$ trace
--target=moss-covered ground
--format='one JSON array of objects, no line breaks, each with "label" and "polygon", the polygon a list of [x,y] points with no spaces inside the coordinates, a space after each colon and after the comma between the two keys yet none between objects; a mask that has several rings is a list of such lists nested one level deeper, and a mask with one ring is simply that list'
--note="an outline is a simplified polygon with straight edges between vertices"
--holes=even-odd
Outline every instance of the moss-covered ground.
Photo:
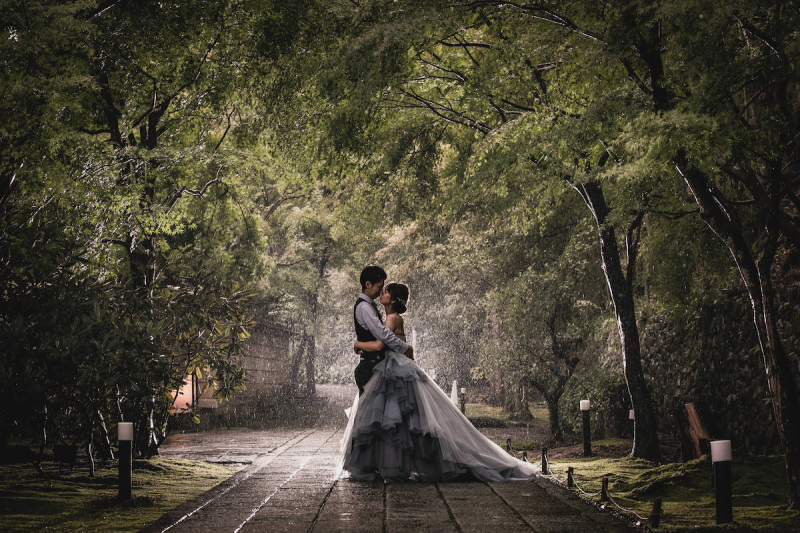
[{"label": "moss-covered ground", "polygon": [[[716,526],[715,490],[712,486],[712,465],[708,456],[688,462],[675,462],[660,464],[630,457],[624,452],[630,450],[630,441],[609,440],[593,443],[594,457],[582,458],[582,446],[554,449],[548,455],[552,472],[559,481],[567,482],[567,467],[573,467],[575,482],[587,493],[600,492],[602,477],[609,477],[609,495],[622,508],[631,510],[643,517],[648,517],[655,499],[662,498],[662,515],[659,531],[681,532],[716,531],[745,531],[778,532],[800,531],[800,511],[787,511],[785,467],[781,456],[735,456],[732,467],[734,524]],[[516,450],[524,449],[526,442],[511,442]],[[528,456],[538,459],[541,450],[529,450]],[[583,497],[600,504],[600,496]]]},{"label": "moss-covered ground", "polygon": [[59,465],[51,462],[42,465],[47,478],[38,473],[30,463],[0,465],[0,531],[7,532],[51,531],[68,532],[134,532],[153,522],[166,512],[208,490],[231,476],[239,468],[185,460],[156,457],[150,460],[134,461],[132,488],[133,499],[126,501],[118,500],[117,462],[110,462],[105,465],[98,462],[94,478],[88,476],[88,464],[79,462],[75,467],[64,467],[63,473],[59,473]]},{"label": "moss-covered ground", "polygon": [[[493,418],[508,423],[513,423],[510,419],[510,414],[501,407],[488,405],[484,403],[466,403],[465,408],[467,417],[472,418]],[[540,405],[531,405],[529,409],[533,417],[532,423],[537,423],[546,429],[547,428],[548,410]]]}]

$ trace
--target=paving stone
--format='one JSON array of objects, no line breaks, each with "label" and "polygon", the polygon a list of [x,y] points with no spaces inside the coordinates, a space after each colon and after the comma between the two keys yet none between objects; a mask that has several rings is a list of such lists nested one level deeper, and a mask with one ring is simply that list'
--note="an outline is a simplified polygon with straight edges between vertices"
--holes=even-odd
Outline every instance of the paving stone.
[{"label": "paving stone", "polygon": [[250,532],[319,533],[339,532],[358,533],[423,531],[427,532],[498,533],[532,532],[547,533],[621,532],[635,530],[628,524],[598,511],[568,491],[547,481],[498,483],[464,482],[430,484],[410,483],[357,482],[338,477],[339,446],[343,428],[321,427],[314,430],[235,431],[171,436],[164,447],[164,455],[178,457],[193,456],[211,458],[215,461],[252,461],[249,465],[219,486],[174,510],[143,531],[147,532],[194,533]]},{"label": "paving stone", "polygon": [[451,521],[434,520],[423,517],[416,518],[396,519],[388,519],[386,522],[386,533],[413,532],[423,531],[428,532],[456,532],[458,531]]},{"label": "paving stone", "polygon": [[340,521],[332,520],[319,520],[312,531],[322,533],[374,533],[382,531],[382,523],[378,522],[374,523],[361,520],[344,520]]}]

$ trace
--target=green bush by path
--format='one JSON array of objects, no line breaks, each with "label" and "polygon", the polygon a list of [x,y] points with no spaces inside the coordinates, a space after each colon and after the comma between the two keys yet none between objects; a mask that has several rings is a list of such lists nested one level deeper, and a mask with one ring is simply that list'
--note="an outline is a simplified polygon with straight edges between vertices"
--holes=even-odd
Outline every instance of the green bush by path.
[{"label": "green bush by path", "polygon": [[30,464],[0,465],[0,531],[11,532],[54,530],[65,532],[135,532],[152,523],[166,512],[210,489],[234,474],[237,468],[180,459],[156,457],[145,461],[134,460],[132,500],[118,501],[117,462],[97,466],[95,478],[88,477],[85,465],[79,464],[73,468],[65,467],[61,476],[58,466],[51,463],[43,465],[48,478],[40,476]]}]

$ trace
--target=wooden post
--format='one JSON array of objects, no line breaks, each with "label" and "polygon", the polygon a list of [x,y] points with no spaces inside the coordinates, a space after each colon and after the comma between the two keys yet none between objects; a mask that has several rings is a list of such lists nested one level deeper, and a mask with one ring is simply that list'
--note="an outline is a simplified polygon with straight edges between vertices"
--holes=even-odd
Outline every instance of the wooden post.
[{"label": "wooden post", "polygon": [[572,467],[568,467],[567,472],[567,484],[568,488],[573,488],[575,484],[574,481],[574,468]]},{"label": "wooden post", "polygon": [[608,489],[608,477],[603,477],[602,479],[601,496],[601,501],[604,502],[608,502],[609,500]]},{"label": "wooden post", "polygon": [[689,436],[692,444],[694,457],[697,458],[704,454],[709,452],[711,438],[707,429],[696,409],[694,403],[686,403],[685,409],[687,420]]},{"label": "wooden post", "polygon": [[653,503],[653,506],[649,518],[650,526],[653,528],[658,528],[660,523],[660,519],[662,510],[662,498],[656,498]]},{"label": "wooden post", "polygon": [[548,474],[550,473],[549,468],[547,457],[547,447],[543,447],[542,449],[541,460],[541,465],[542,473],[544,474]]}]

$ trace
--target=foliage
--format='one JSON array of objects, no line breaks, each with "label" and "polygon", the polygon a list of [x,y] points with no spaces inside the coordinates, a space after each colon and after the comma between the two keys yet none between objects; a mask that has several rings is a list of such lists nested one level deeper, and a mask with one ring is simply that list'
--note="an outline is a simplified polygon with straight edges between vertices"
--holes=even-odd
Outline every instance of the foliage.
[{"label": "foliage", "polygon": [[[288,1],[117,3],[32,1],[5,3],[0,76],[0,378],[3,382],[2,437],[14,429],[33,435],[58,419],[68,420],[78,441],[126,416],[137,419],[140,454],[153,452],[170,406],[169,394],[189,371],[211,378],[225,399],[246,383],[239,359],[252,317],[292,327],[295,389],[313,391],[315,379],[347,380],[353,364],[351,310],[361,266],[378,262],[413,291],[406,322],[417,340],[418,361],[445,383],[476,378],[495,386],[512,408],[536,385],[541,395],[555,397],[573,362],[587,374],[623,364],[624,343],[608,337],[618,298],[607,299],[596,245],[614,243],[639,326],[662,324],[673,340],[644,340],[643,365],[657,391],[661,429],[669,429],[672,406],[704,396],[710,370],[729,369],[730,393],[709,403],[713,412],[738,411],[753,399],[764,401],[748,333],[730,339],[723,349],[698,345],[696,337],[717,338],[734,327],[717,321],[738,294],[742,276],[757,318],[760,302],[776,314],[757,321],[764,368],[784,385],[796,379],[798,315],[791,304],[797,283],[797,5],[669,0],[657,3],[564,1],[557,5],[419,0],[344,2]],[[722,432],[738,433],[750,420],[745,413],[720,425]],[[775,426],[762,420],[757,438],[770,447]],[[784,350],[784,364],[775,368],[769,355]],[[588,202],[587,187],[599,192],[602,203]]]},{"label": "foliage", "polygon": [[[731,250],[751,295],[765,363],[775,394],[779,428],[786,437],[787,464],[795,480],[798,466],[797,397],[791,362],[783,356],[782,340],[769,314],[773,305],[778,308],[797,274],[787,261],[796,255],[796,132],[796,8],[784,5],[766,6],[742,3],[688,5],[681,0],[643,5],[636,3],[592,3],[576,0],[553,6],[476,1],[464,4],[430,2],[369,2],[355,8],[359,22],[331,70],[349,90],[335,93],[351,127],[331,129],[344,132],[348,142],[334,145],[362,157],[385,132],[400,140],[367,163],[383,198],[415,191],[408,182],[425,187],[427,209],[414,208],[425,223],[453,222],[476,211],[491,231],[493,221],[523,231],[536,224],[535,209],[510,209],[509,198],[537,198],[569,185],[580,193],[596,219],[604,264],[622,340],[631,395],[644,405],[638,421],[655,435],[655,417],[647,403],[646,381],[641,373],[635,310],[642,296],[649,300],[651,275],[638,283],[641,266],[635,262],[640,253],[648,254],[646,267],[663,263],[659,250],[684,249],[656,280],[668,289],[659,305],[680,307],[673,298],[680,279],[666,276],[705,270],[700,265],[715,264],[708,280],[732,282],[731,270],[720,267],[720,248],[704,240],[696,250],[690,245],[696,222],[669,224],[699,212]],[[713,290],[697,289],[683,294],[704,303],[714,299]],[[346,75],[355,63],[364,71],[358,78]]]},{"label": "foliage", "polygon": [[[754,328],[742,328],[742,324],[748,323],[751,311],[741,294],[734,293],[725,299],[709,304],[688,323],[683,324],[663,315],[651,316],[643,327],[643,346],[649,355],[647,363],[648,374],[654,377],[653,391],[660,404],[660,429],[665,432],[676,432],[678,427],[677,412],[682,411],[686,403],[694,403],[712,436],[731,440],[736,449],[744,453],[777,454],[779,444],[767,385],[757,354],[758,346]],[[743,357],[740,351],[746,349],[748,357]]]},{"label": "foliage", "polygon": [[[222,401],[245,385],[241,356],[253,305],[249,285],[258,286],[266,275],[264,218],[282,204],[297,186],[268,152],[253,145],[259,135],[230,133],[252,110],[245,62],[255,68],[261,60],[240,44],[283,23],[269,3],[116,3],[101,9],[93,2],[8,4],[10,40],[3,40],[3,117],[8,117],[0,138],[3,161],[0,197],[2,219],[0,341],[3,347],[1,374],[9,385],[3,388],[2,440],[12,431],[40,435],[47,445],[60,438],[82,443],[96,439],[108,449],[106,435],[120,419],[136,422],[135,452],[143,456],[154,453],[164,436],[173,394],[188,374],[204,377]],[[49,432],[56,422],[64,422],[60,436]]]},{"label": "foliage", "polygon": [[582,432],[582,415],[579,408],[579,400],[589,400],[591,426],[594,430],[598,429],[598,414],[602,412],[612,420],[619,418],[623,413],[626,420],[630,406],[630,401],[623,376],[618,373],[612,373],[595,370],[582,370],[577,372],[567,384],[566,388],[560,400],[560,410],[561,422],[565,430],[570,434],[580,436]]}]

